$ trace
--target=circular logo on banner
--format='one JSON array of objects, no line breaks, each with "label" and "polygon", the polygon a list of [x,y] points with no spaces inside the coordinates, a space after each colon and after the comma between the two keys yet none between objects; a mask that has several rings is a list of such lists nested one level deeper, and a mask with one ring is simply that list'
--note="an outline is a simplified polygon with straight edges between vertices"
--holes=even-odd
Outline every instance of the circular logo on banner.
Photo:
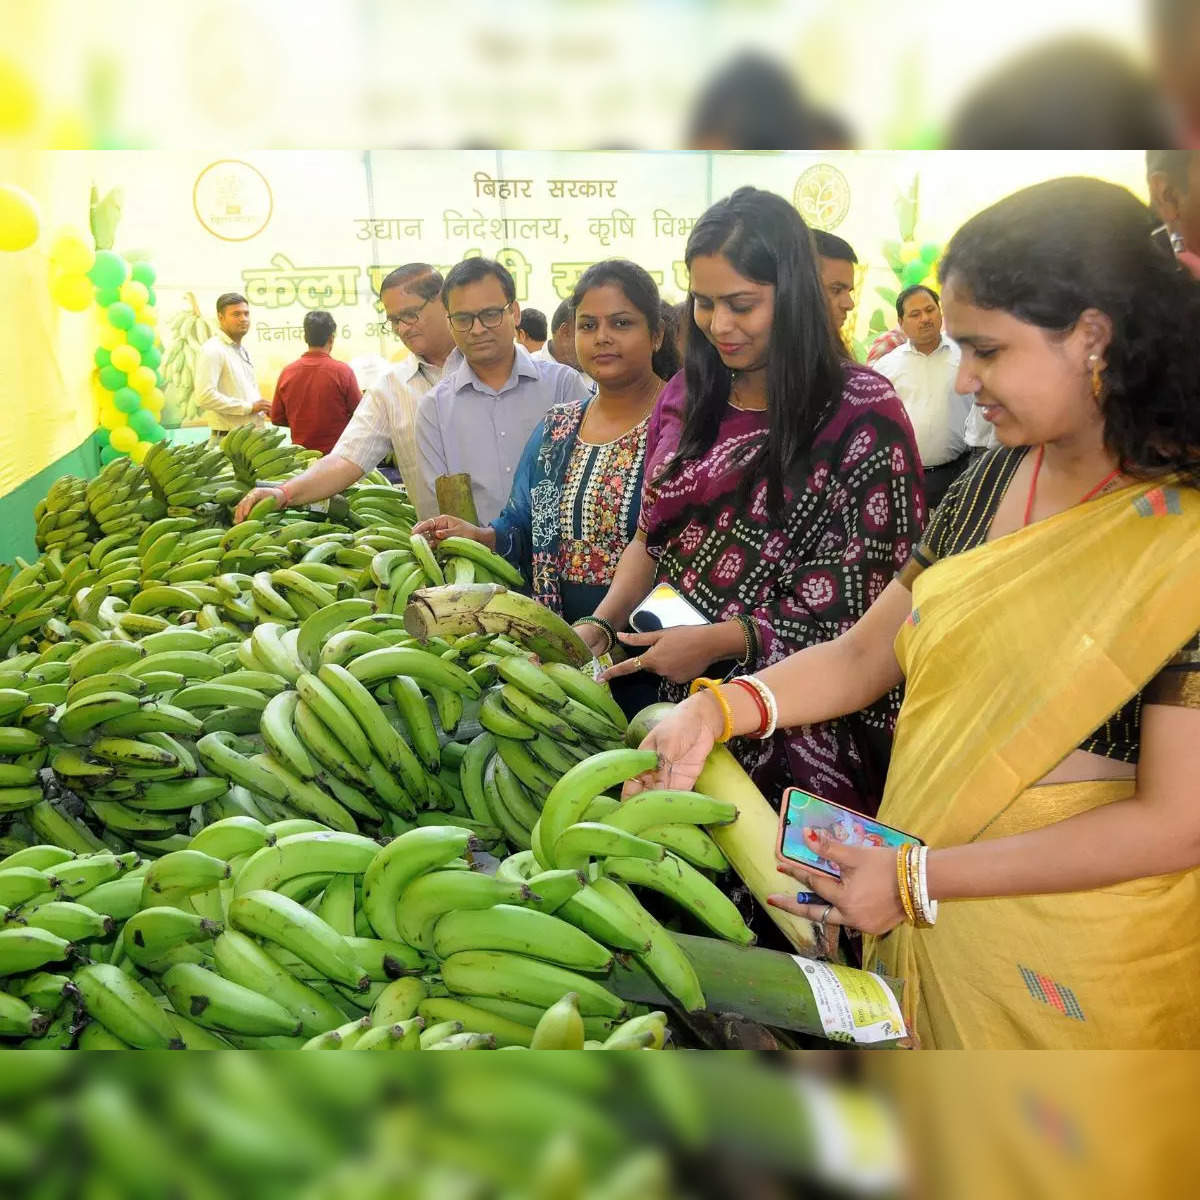
[{"label": "circular logo on banner", "polygon": [[249,240],[261,232],[269,222],[273,209],[272,193],[265,177],[254,166],[239,160],[219,160],[208,165],[197,177],[193,190],[193,206],[197,218],[207,231],[217,238],[234,242]]},{"label": "circular logo on banner", "polygon": [[827,231],[832,230],[844,220],[849,210],[851,194],[850,186],[844,174],[831,164],[820,163],[805,170],[798,179],[794,191],[794,204],[804,219],[811,227]]}]

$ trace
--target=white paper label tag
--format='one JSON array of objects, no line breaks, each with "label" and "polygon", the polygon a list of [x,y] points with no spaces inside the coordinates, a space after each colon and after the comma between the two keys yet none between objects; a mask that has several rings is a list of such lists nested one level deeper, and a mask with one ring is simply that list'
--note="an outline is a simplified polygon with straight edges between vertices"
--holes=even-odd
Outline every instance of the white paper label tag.
[{"label": "white paper label tag", "polygon": [[869,1043],[905,1038],[907,1031],[896,996],[880,976],[860,969],[818,961],[799,955],[793,955],[811,989],[826,1037],[833,1041]]}]

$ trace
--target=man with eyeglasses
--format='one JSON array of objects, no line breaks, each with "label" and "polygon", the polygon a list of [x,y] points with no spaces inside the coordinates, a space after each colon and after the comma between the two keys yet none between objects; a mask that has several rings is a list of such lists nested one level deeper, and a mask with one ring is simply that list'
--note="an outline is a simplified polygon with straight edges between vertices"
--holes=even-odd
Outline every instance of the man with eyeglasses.
[{"label": "man with eyeglasses", "polygon": [[231,430],[248,423],[263,424],[262,414],[270,411],[270,402],[262,398],[249,354],[242,343],[250,327],[250,309],[244,295],[230,292],[217,297],[216,308],[219,331],[200,346],[195,365],[195,404],[207,421],[212,439],[219,439]]},{"label": "man with eyeglasses", "polygon": [[431,484],[421,477],[415,430],[417,408],[421,398],[441,380],[444,368],[458,359],[441,298],[442,276],[427,263],[409,263],[390,272],[381,282],[380,297],[388,324],[410,352],[410,356],[390,367],[375,384],[365,389],[361,403],[330,453],[281,487],[254,488],[238,504],[234,519],[240,522],[259,499],[272,494],[284,505],[307,505],[339,493],[376,467],[391,450],[410,498],[421,517],[437,515]]},{"label": "man with eyeglasses", "polygon": [[551,405],[584,401],[591,393],[579,372],[563,363],[536,361],[513,339],[521,316],[512,275],[497,261],[474,257],[458,263],[449,272],[441,289],[452,335],[464,361],[448,368],[445,377],[420,403],[417,420],[417,439],[423,479],[432,487],[441,475],[469,474],[479,523],[486,524],[498,515],[508,499],[516,469],[529,436]]}]

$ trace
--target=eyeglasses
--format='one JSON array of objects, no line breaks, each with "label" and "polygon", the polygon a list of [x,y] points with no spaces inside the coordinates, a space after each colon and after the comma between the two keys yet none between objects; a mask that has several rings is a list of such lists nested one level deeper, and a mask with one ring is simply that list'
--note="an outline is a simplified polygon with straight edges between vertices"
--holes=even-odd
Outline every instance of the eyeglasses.
[{"label": "eyeglasses", "polygon": [[394,331],[401,326],[411,326],[418,322],[423,308],[432,301],[428,299],[418,307],[404,310],[395,314],[386,316],[387,322]]},{"label": "eyeglasses", "polygon": [[459,332],[467,332],[472,329],[477,318],[484,328],[494,328],[500,325],[506,312],[512,307],[512,301],[502,307],[490,307],[474,312],[457,312],[449,315],[449,320],[452,328]]}]

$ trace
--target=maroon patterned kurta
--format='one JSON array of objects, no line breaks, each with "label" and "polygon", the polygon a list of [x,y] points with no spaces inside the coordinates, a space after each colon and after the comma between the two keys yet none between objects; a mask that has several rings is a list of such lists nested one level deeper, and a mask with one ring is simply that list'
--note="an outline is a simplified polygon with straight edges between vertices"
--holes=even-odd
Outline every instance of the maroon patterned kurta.
[{"label": "maroon patterned kurta", "polygon": [[[657,478],[680,442],[686,385],[682,371],[667,385],[651,418],[641,522],[650,553],[659,561],[658,580],[673,583],[710,621],[719,622],[745,612],[754,619],[762,648],[756,671],[805,647],[831,640],[851,627],[907,561],[925,521],[921,466],[913,431],[898,396],[885,378],[866,368],[847,363],[842,403],[815,439],[804,491],[785,491],[785,518],[776,522],[767,515],[765,479],[752,491],[746,511],[737,506],[738,466],[748,448],[766,436],[767,415],[728,407],[716,443],[703,459],[692,461],[668,483]],[[876,811],[882,787],[884,761],[900,700],[898,688],[862,713],[823,724],[788,729],[766,743],[740,739],[731,748],[774,805],[790,783],[868,813]],[[680,699],[686,689],[662,682],[664,698]]]}]

